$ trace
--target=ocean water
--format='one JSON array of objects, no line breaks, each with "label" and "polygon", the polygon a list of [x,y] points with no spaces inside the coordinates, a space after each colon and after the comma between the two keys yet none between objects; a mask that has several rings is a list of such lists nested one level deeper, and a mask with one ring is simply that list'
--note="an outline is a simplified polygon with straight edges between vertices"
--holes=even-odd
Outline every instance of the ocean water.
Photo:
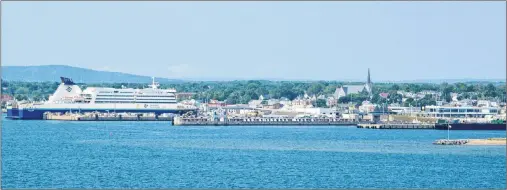
[{"label": "ocean water", "polygon": [[[506,189],[506,146],[440,146],[431,144],[435,139],[447,138],[447,131],[429,130],[388,130],[358,129],[352,126],[210,126],[172,126],[166,122],[74,122],[52,121],[19,121],[2,119],[2,188],[491,188]],[[505,131],[450,131],[451,138],[473,138],[506,137]]]}]

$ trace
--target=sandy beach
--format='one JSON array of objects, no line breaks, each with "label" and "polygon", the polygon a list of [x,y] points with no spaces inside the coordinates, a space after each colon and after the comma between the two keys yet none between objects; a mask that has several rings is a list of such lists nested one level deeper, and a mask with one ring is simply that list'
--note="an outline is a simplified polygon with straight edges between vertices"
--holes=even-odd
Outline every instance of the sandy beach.
[{"label": "sandy beach", "polygon": [[491,138],[487,139],[469,139],[469,141],[464,145],[506,145],[507,143],[507,139],[505,138]]}]

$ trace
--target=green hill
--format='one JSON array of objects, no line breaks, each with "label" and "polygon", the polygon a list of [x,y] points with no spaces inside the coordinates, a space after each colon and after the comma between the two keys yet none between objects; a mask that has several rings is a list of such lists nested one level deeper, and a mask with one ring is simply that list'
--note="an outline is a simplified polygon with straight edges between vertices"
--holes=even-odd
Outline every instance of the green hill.
[{"label": "green hill", "polygon": [[[40,66],[2,66],[2,79],[8,81],[38,82],[50,81],[59,82],[61,76],[64,76],[73,79],[74,82],[81,83],[105,83],[103,82],[112,83],[151,83],[152,79],[148,76],[143,76],[124,73],[116,72],[100,71],[76,67],[61,65],[44,65]],[[180,83],[182,80],[160,78],[156,78],[156,81],[160,83]]]}]

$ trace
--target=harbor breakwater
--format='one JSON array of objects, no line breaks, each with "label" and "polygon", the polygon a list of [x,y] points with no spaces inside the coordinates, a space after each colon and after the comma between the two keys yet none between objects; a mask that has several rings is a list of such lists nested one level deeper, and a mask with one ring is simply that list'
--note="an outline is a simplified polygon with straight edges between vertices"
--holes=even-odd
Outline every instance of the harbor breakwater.
[{"label": "harbor breakwater", "polygon": [[504,147],[507,143],[507,139],[505,138],[490,138],[486,139],[440,139],[434,142],[433,144],[438,145],[504,145]]}]

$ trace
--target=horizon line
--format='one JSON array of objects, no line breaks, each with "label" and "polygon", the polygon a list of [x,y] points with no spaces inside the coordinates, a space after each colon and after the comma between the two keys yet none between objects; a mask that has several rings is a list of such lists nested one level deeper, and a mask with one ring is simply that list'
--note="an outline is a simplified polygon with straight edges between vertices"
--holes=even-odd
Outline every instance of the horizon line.
[{"label": "horizon line", "polygon": [[[268,77],[264,78],[257,77],[249,78],[229,77],[231,78],[209,77],[198,78],[194,77],[188,77],[172,78],[153,76],[149,76],[140,74],[136,74],[118,71],[104,70],[93,69],[87,68],[68,65],[49,64],[47,65],[2,65],[2,67],[29,67],[52,66],[60,66],[84,69],[101,72],[119,73],[123,74],[132,75],[143,77],[153,77],[161,79],[170,80],[176,80],[187,82],[215,82],[248,81],[252,80],[275,81],[289,81],[312,82],[324,81],[343,82],[354,83],[367,81],[363,79],[286,79],[277,77],[271,78]],[[412,79],[390,80],[378,80],[377,83],[442,83],[449,81],[448,83],[469,82],[507,82],[507,78],[466,78],[430,78],[426,79]],[[375,83],[374,76],[372,82]],[[37,81],[40,82],[45,82],[43,81]]]}]

